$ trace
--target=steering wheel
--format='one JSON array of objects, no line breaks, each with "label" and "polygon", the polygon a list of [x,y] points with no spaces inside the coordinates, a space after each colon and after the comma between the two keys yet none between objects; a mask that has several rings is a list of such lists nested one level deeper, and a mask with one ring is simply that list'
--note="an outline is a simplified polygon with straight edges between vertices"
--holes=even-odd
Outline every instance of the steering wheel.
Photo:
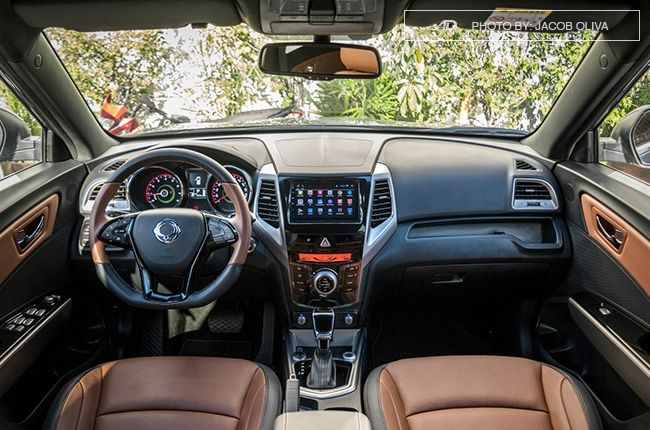
[{"label": "steering wheel", "polygon": [[[247,201],[239,185],[226,169],[214,160],[200,153],[184,149],[164,148],[149,151],[129,160],[116,170],[101,188],[94,203],[90,218],[90,238],[91,254],[99,279],[117,297],[132,306],[151,309],[184,309],[203,306],[214,301],[228,290],[239,277],[242,265],[246,259],[252,230],[251,217]],[[111,218],[105,214],[107,206],[124,180],[141,168],[166,162],[180,162],[204,169],[221,184],[226,195],[234,205],[234,216],[229,218],[185,208],[152,209]],[[111,263],[105,250],[105,243],[132,250],[139,269],[142,285],[142,292],[138,292],[121,278]],[[193,287],[194,278],[204,259],[212,252],[227,247],[233,247],[228,263],[222,272],[204,288],[196,291]],[[183,281],[180,293],[157,292],[158,276],[182,276]]]}]

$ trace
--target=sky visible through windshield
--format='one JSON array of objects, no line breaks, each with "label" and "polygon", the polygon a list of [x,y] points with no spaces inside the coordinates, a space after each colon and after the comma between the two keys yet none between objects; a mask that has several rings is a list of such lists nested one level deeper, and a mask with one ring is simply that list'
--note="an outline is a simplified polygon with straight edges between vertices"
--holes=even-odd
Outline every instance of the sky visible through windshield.
[{"label": "sky visible through windshield", "polygon": [[47,35],[91,108],[105,128],[115,134],[138,133],[178,126],[193,128],[228,126],[275,117],[293,118],[297,124],[317,118],[341,117],[370,122],[386,122],[415,127],[494,127],[531,132],[539,125],[589,47],[591,38],[582,33],[548,34],[533,33],[519,34],[474,30],[427,28],[409,29],[411,37],[405,37],[400,25],[391,32],[362,42],[376,47],[381,54],[384,70],[379,78],[372,80],[352,80],[314,81],[262,74],[257,67],[259,48],[272,40],[241,25],[236,27],[195,29],[189,28],[149,31],[126,31],[103,33],[82,33],[60,29],[49,29]]}]

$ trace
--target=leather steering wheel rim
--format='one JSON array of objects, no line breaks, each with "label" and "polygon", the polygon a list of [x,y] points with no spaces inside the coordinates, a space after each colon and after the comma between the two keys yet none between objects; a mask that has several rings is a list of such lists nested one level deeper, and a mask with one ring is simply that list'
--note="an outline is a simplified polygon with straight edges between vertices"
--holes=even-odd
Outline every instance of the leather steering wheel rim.
[{"label": "leather steering wheel rim", "polygon": [[[241,268],[247,256],[252,230],[252,222],[247,200],[238,184],[226,169],[214,160],[201,153],[187,149],[171,148],[161,148],[148,151],[129,160],[116,170],[102,186],[95,200],[90,217],[90,241],[91,253],[97,274],[101,282],[117,297],[131,306],[149,309],[184,309],[204,306],[214,301],[226,292],[237,280],[241,272]],[[194,291],[181,301],[164,302],[145,298],[142,293],[135,290],[119,275],[111,263],[105,249],[105,244],[97,238],[103,227],[115,219],[104,214],[109,203],[124,180],[141,168],[165,162],[179,162],[204,169],[218,180],[222,186],[227,197],[232,201],[234,208],[234,217],[228,219],[236,231],[238,239],[232,246],[232,254],[224,270],[209,284],[201,290]]]}]

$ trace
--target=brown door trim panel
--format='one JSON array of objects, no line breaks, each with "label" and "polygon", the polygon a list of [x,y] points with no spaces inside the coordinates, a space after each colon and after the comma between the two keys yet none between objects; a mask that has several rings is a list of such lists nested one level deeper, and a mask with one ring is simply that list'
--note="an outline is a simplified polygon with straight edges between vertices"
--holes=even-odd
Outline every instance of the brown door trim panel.
[{"label": "brown door trim panel", "polygon": [[587,194],[581,194],[581,206],[588,235],[609,253],[611,257],[617,261],[647,294],[650,295],[650,271],[648,265],[650,261],[650,240],[643,235],[620,216],[599,201]]},{"label": "brown door trim panel", "polygon": [[53,194],[23,214],[0,233],[0,258],[2,262],[0,266],[0,283],[4,282],[19,265],[24,260],[41,244],[52,235],[59,205],[59,194]]}]

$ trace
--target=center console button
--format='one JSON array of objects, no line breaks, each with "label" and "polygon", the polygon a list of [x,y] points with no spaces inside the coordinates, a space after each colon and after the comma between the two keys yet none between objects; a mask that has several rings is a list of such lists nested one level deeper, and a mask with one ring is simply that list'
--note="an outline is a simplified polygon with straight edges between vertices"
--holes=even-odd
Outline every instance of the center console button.
[{"label": "center console button", "polygon": [[338,277],[337,273],[330,269],[321,269],[314,274],[313,282],[313,286],[317,293],[322,296],[327,296],[335,290],[338,285]]}]

